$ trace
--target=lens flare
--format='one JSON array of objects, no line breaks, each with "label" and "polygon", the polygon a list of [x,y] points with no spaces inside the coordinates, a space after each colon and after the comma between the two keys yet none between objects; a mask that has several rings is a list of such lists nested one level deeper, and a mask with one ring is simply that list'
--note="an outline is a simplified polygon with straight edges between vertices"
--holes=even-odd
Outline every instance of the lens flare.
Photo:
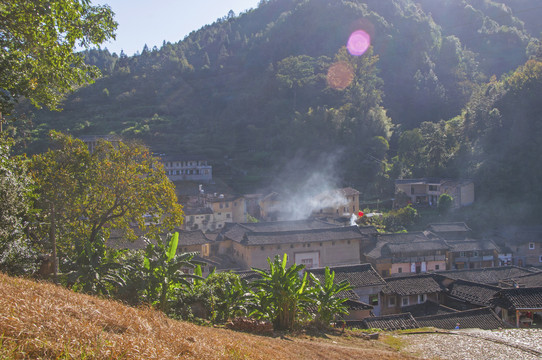
[{"label": "lens flare", "polygon": [[366,52],[370,45],[370,35],[366,32],[362,30],[357,30],[351,34],[349,38],[346,46],[350,54],[354,56],[360,56]]},{"label": "lens flare", "polygon": [[327,73],[327,82],[329,87],[340,90],[344,89],[349,86],[352,81],[354,77],[354,72],[352,68],[348,63],[344,62],[338,62],[331,65]]}]

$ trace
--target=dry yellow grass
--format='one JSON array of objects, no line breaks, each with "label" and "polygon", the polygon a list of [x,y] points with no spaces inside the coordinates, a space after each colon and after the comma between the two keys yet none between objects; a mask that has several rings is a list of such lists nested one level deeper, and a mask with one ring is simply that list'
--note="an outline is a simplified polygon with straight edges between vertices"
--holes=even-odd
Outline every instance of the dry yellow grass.
[{"label": "dry yellow grass", "polygon": [[134,308],[112,301],[75,293],[53,284],[36,282],[0,274],[0,359],[220,359],[380,359],[410,359],[380,343],[356,339],[348,341],[345,337],[322,339],[298,336],[285,339],[253,335],[222,329],[197,326],[193,324],[169,319],[159,312],[149,308]]}]

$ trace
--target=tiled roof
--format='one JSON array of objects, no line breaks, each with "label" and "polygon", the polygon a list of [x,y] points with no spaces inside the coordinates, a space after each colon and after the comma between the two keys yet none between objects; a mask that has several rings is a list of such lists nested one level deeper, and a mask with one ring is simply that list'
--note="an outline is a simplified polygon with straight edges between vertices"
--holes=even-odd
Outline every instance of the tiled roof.
[{"label": "tiled roof", "polygon": [[[330,270],[335,271],[335,277],[334,279],[337,283],[343,280],[347,280],[354,289],[370,286],[386,285],[386,283],[382,277],[378,274],[371,264],[359,264],[357,265],[350,265],[330,267]],[[319,268],[307,270],[321,281],[323,281],[325,274],[325,268]]]},{"label": "tiled roof", "polygon": [[497,267],[474,269],[450,270],[440,271],[439,274],[452,279],[459,279],[481,283],[488,284],[498,285],[501,280],[515,278],[519,276],[531,274],[533,271],[523,268],[515,266],[500,266],[502,267]]},{"label": "tiled roof", "polygon": [[184,154],[161,154],[161,157],[160,155],[162,161],[169,161],[173,162],[180,161],[200,161],[205,160],[208,158],[206,156],[198,154],[186,154],[182,153]]},{"label": "tiled roof", "polygon": [[348,299],[344,304],[348,307],[349,310],[370,310],[374,308],[373,306],[357,300]]},{"label": "tiled roof", "polygon": [[536,288],[522,288],[504,289],[498,292],[491,301],[492,304],[507,309],[542,309],[542,287],[538,287]]},{"label": "tiled roof", "polygon": [[444,290],[444,287],[437,282],[432,275],[413,275],[415,276],[396,277],[386,278],[385,280],[387,284],[381,291],[385,294],[395,294],[403,296],[421,294],[425,294],[439,292]]},{"label": "tiled roof", "polygon": [[433,327],[441,329],[454,329],[458,323],[461,329],[468,328],[478,328],[488,330],[501,328],[509,326],[499,319],[497,315],[489,307],[445,314],[420,317],[417,317],[416,320],[421,327]]},{"label": "tiled roof", "polygon": [[515,278],[510,279],[502,283],[501,282],[501,286],[506,287],[516,287],[516,285],[523,288],[524,287],[528,288],[537,287],[542,287],[542,272],[537,272],[535,273],[526,275]]},{"label": "tiled roof", "polygon": [[356,240],[361,239],[361,235],[357,226],[351,226],[347,227],[343,227],[323,229],[293,231],[275,232],[271,232],[267,233],[263,232],[245,234],[243,242],[248,245],[285,244],[298,243],[305,243],[331,241],[348,240]]},{"label": "tiled roof", "polygon": [[211,208],[205,207],[194,207],[184,206],[183,210],[186,216],[197,215],[202,215],[213,214],[213,210]]},{"label": "tiled roof", "polygon": [[454,223],[437,223],[429,224],[427,227],[428,230],[436,233],[445,232],[468,232],[472,230],[463,222],[456,222]]},{"label": "tiled roof", "polygon": [[[409,232],[411,233],[381,234],[377,235],[377,241],[375,245],[367,251],[365,252],[365,256],[369,258],[376,259],[380,258],[384,256],[389,256],[394,250],[398,250],[400,248],[394,247],[391,248],[387,245],[396,244],[403,244],[404,247],[416,248],[423,247],[423,244],[439,238],[437,236],[429,232]],[[415,243],[417,245],[410,245]]]},{"label": "tiled roof", "polygon": [[243,270],[239,271],[235,271],[236,274],[239,275],[240,278],[249,282],[251,282],[253,281],[261,278],[261,275],[255,271],[251,270]]},{"label": "tiled roof", "polygon": [[498,248],[494,242],[490,240],[479,240],[465,239],[467,240],[448,241],[447,243],[452,247],[449,251],[456,252],[474,251],[493,250],[497,250]]},{"label": "tiled roof", "polygon": [[410,313],[401,313],[403,314],[398,314],[375,317],[371,317],[363,319],[361,323],[362,327],[368,329],[375,328],[373,329],[391,330],[399,330],[419,328],[420,327],[418,323]]},{"label": "tiled roof", "polygon": [[181,230],[180,232],[179,230],[179,246],[186,245],[197,245],[209,243],[210,241],[201,230],[189,231],[185,231]]},{"label": "tiled roof", "polygon": [[442,240],[430,240],[428,241],[420,241],[397,243],[390,243],[386,244],[382,247],[381,254],[384,256],[390,256],[400,254],[406,254],[414,252],[419,252],[444,251],[449,250],[450,246],[446,244],[446,242]]},{"label": "tiled roof", "polygon": [[501,290],[501,288],[494,286],[467,281],[461,280],[455,280],[448,288],[448,294],[453,297],[467,302],[475,305],[484,306],[490,306],[490,301],[497,292]]},{"label": "tiled roof", "polygon": [[243,227],[252,232],[278,232],[289,231],[310,230],[332,228],[336,228],[340,227],[340,226],[315,219],[304,219],[306,220],[282,221],[265,222],[251,223],[238,223]]},{"label": "tiled roof", "polygon": [[411,313],[413,317],[418,318],[416,317],[427,316],[432,315],[445,314],[453,312],[457,312],[457,310],[441,305],[431,301],[425,301],[424,303],[418,304],[402,307],[402,312],[407,313]]}]

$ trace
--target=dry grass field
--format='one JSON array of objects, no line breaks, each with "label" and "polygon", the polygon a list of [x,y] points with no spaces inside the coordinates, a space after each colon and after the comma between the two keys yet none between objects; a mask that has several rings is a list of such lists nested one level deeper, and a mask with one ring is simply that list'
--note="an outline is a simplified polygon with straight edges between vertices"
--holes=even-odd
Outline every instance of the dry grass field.
[{"label": "dry grass field", "polygon": [[259,336],[218,328],[206,327],[169,319],[159,312],[149,308],[132,308],[117,302],[75,293],[49,283],[41,283],[0,274],[0,359],[298,359],[413,359],[400,353],[384,341],[364,340],[353,334],[313,336],[305,334],[278,336]]}]

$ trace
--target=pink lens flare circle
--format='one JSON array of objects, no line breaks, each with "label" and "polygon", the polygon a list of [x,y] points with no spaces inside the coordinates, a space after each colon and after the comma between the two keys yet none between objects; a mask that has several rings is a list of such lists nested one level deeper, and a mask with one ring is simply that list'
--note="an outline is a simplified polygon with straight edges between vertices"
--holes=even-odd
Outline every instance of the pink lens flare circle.
[{"label": "pink lens flare circle", "polygon": [[362,30],[357,30],[352,33],[349,38],[346,46],[349,53],[353,56],[360,56],[366,52],[370,45],[370,35]]}]

